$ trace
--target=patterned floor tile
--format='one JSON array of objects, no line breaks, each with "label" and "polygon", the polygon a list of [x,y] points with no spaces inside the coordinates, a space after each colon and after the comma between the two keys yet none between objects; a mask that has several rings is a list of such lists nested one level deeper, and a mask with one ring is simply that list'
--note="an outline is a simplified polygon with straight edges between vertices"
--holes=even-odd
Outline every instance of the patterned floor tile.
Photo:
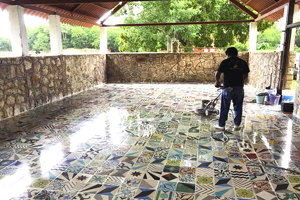
[{"label": "patterned floor tile", "polygon": [[[107,85],[75,96],[53,104],[50,108],[40,111],[34,110],[30,117],[26,112],[22,118],[18,116],[7,124],[0,122],[0,130],[3,125],[10,139],[0,144],[0,175],[5,178],[0,179],[0,186],[5,185],[13,189],[15,184],[26,183],[27,172],[22,173],[22,167],[28,169],[28,174],[34,181],[27,185],[38,189],[27,192],[33,196],[41,195],[36,199],[69,199],[76,194],[75,199],[173,199],[236,199],[276,199],[273,187],[279,199],[297,199],[300,194],[299,175],[272,167],[259,167],[259,165],[285,166],[299,171],[299,124],[296,119],[292,129],[292,142],[287,141],[289,117],[279,112],[271,111],[269,106],[245,103],[244,134],[228,134],[230,139],[227,144],[211,139],[211,120],[201,116],[195,116],[191,112],[196,105],[200,105],[204,90],[210,92],[215,90],[212,85],[183,86],[173,87],[166,85],[162,87],[154,85]],[[103,131],[89,131],[94,120],[103,127]],[[286,163],[281,155],[287,155],[289,151],[292,161]],[[114,119],[118,119],[118,124],[108,119],[112,112]],[[118,138],[113,133],[113,128],[118,128]],[[211,98],[217,96],[213,93],[207,96]],[[256,97],[249,94],[249,100]],[[250,195],[253,188],[256,195]],[[53,160],[51,155],[58,155]],[[71,100],[73,107],[69,109]],[[10,123],[14,125],[10,131]],[[155,190],[156,182],[159,190]],[[27,193],[23,199],[29,198]],[[57,148],[58,141],[61,147]],[[6,146],[13,147],[2,149]],[[34,126],[31,120],[35,120]],[[18,178],[12,178],[18,174]]]},{"label": "patterned floor tile", "polygon": [[91,183],[89,183],[85,185],[80,191],[82,193],[87,194],[91,194],[95,195],[98,191],[99,193],[99,191],[102,186],[101,184]]},{"label": "patterned floor tile", "polygon": [[141,182],[139,187],[143,188],[156,189],[158,185],[159,181],[153,180],[142,180],[142,182]]},{"label": "patterned floor tile", "polygon": [[158,190],[155,197],[155,200],[173,200],[174,196],[175,196],[175,192],[171,191],[168,191]]},{"label": "patterned floor tile", "polygon": [[272,188],[269,182],[267,181],[253,181],[252,184],[253,182],[253,187],[255,190],[259,190],[272,191]]},{"label": "patterned floor tile", "polygon": [[126,177],[127,173],[128,175],[129,170],[119,169],[114,170],[110,175],[113,176],[122,177]]},{"label": "patterned floor tile", "polygon": [[145,171],[137,170],[133,170],[129,171],[126,177],[127,178],[132,178],[143,179],[144,176],[146,172]]},{"label": "patterned floor tile", "polygon": [[113,196],[117,193],[119,186],[109,185],[102,185],[96,195],[97,197],[97,195],[106,196]]},{"label": "patterned floor tile", "polygon": [[213,185],[209,184],[196,184],[195,191],[196,194],[205,195],[213,195],[215,194],[215,190]]},{"label": "patterned floor tile", "polygon": [[85,200],[90,200],[94,199],[95,194],[94,196],[94,194],[89,194],[78,192],[80,193],[77,193],[74,197],[73,195],[72,200],[80,200],[84,199]]},{"label": "patterned floor tile", "polygon": [[180,183],[180,181],[177,185],[176,191],[178,192],[187,193],[194,193],[195,191],[195,184],[185,183]]},{"label": "patterned floor tile", "polygon": [[253,190],[246,189],[242,189],[238,188],[240,189],[236,189],[236,194],[237,198],[250,199],[254,199],[256,198]]},{"label": "patterned floor tile", "polygon": [[87,183],[90,179],[91,177],[92,179],[92,175],[80,173],[79,173],[71,180],[73,181],[83,183]]},{"label": "patterned floor tile", "polygon": [[187,193],[177,192],[175,194],[174,200],[194,200],[195,198],[194,194]]},{"label": "patterned floor tile", "polygon": [[197,168],[213,168],[213,162],[199,161]]},{"label": "patterned floor tile", "polygon": [[297,200],[298,199],[296,195],[297,194],[292,193],[289,193],[285,192],[287,193],[276,193],[278,199],[281,200]]},{"label": "patterned floor tile", "polygon": [[177,182],[161,181],[160,181],[157,187],[157,190],[168,191],[176,191]]},{"label": "patterned floor tile", "polygon": [[133,198],[138,199],[150,199],[148,200],[154,199],[156,191],[154,189],[140,188],[139,188],[136,193],[135,197]]},{"label": "patterned floor tile", "polygon": [[74,192],[69,192],[67,193],[60,191],[43,190],[34,197],[37,199],[57,199],[61,198],[64,199],[69,200],[73,198],[77,192],[76,193]]},{"label": "patterned floor tile", "polygon": [[34,179],[31,185],[32,188],[37,188],[42,189],[49,185],[51,181],[52,180],[44,179],[36,179],[35,181]]},{"label": "patterned floor tile", "polygon": [[214,200],[215,198],[215,196],[210,196],[198,194],[195,194],[195,200]]},{"label": "patterned floor tile", "polygon": [[255,190],[255,194],[258,200],[277,200],[277,196],[276,196],[275,192],[271,191],[259,190]]},{"label": "patterned floor tile", "polygon": [[215,196],[228,197],[234,198],[235,197],[235,193],[233,188],[232,187],[216,186],[215,187]]},{"label": "patterned floor tile", "polygon": [[136,194],[138,190],[138,188],[130,187],[120,187],[118,191],[115,195],[115,197],[118,197],[120,199],[124,199],[133,198]]},{"label": "patterned floor tile", "polygon": [[232,179],[234,187],[239,189],[242,188],[240,189],[245,189],[252,190],[253,189],[253,185],[251,181],[249,180],[251,179],[246,180],[248,179],[238,179],[234,178]]},{"label": "patterned floor tile", "polygon": [[204,184],[213,185],[213,180],[215,179],[211,176],[197,176],[196,182],[198,183],[196,184]]},{"label": "patterned floor tile", "polygon": [[163,170],[163,172],[175,173],[179,173],[180,169],[180,168],[181,167],[177,166],[166,165]]},{"label": "patterned floor tile", "polygon": [[163,173],[160,179],[160,180],[165,181],[170,181],[177,182],[179,179],[179,174],[175,173]]},{"label": "patterned floor tile", "polygon": [[124,177],[112,176],[108,176],[108,177],[104,183],[106,185],[111,185],[120,186],[125,179]]}]

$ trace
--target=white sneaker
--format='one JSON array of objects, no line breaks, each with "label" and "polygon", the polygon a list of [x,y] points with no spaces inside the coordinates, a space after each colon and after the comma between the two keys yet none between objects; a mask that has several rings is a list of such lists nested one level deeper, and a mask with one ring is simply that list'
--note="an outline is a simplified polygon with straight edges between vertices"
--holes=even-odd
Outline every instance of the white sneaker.
[{"label": "white sneaker", "polygon": [[241,127],[236,125],[234,125],[233,131],[237,131],[241,130]]},{"label": "white sneaker", "polygon": [[217,125],[213,127],[215,128],[215,129],[220,131],[224,131],[225,129],[225,125],[224,127]]}]

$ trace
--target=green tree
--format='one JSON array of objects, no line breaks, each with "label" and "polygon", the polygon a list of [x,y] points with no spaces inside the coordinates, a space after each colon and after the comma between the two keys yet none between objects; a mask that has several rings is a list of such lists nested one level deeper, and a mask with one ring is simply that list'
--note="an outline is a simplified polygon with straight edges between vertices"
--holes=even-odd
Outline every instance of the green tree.
[{"label": "green tree", "polygon": [[295,44],[299,49],[300,47],[300,28],[298,27],[296,31],[296,35]]},{"label": "green tree", "polygon": [[50,40],[49,27],[48,23],[38,27],[33,28],[27,28],[28,39],[29,47],[30,50],[50,50]]},{"label": "green tree", "polygon": [[0,51],[10,51],[12,50],[11,46],[11,42],[9,38],[1,37],[0,38]]},{"label": "green tree", "polygon": [[[180,41],[181,46],[211,47],[213,43],[217,47],[225,47],[233,44],[237,41],[243,43],[247,43],[249,32],[249,25],[246,23],[242,24],[230,24],[208,25],[194,25],[172,26],[133,27],[126,27],[122,28],[122,32],[120,38],[120,51],[156,51],[161,48],[166,48],[166,42],[168,37],[175,38]],[[205,21],[238,20],[247,20],[251,18],[236,7],[227,0],[191,0],[187,1],[177,0],[172,1],[156,2],[148,2],[130,3],[122,9],[119,15],[123,15],[126,17],[123,23],[151,23],[174,22]],[[272,25],[271,23],[264,21],[259,23],[259,30],[263,30]],[[136,13],[138,9],[140,12]]]},{"label": "green tree", "polygon": [[260,50],[276,50],[278,46],[279,44],[280,46],[281,35],[281,31],[278,29],[277,24],[274,24],[273,26],[264,31],[259,33],[257,41],[257,49]]},{"label": "green tree", "polygon": [[120,35],[120,34],[122,30],[119,28],[108,28],[107,32],[108,38],[108,48],[113,52],[119,52]]}]

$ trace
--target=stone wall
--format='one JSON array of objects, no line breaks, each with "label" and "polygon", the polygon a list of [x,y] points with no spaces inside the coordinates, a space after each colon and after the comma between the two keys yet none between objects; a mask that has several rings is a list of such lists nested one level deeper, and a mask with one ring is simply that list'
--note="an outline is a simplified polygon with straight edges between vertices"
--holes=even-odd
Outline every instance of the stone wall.
[{"label": "stone wall", "polygon": [[[215,82],[214,74],[222,60],[226,58],[224,53],[186,53],[182,54],[178,53],[155,53],[149,54],[107,54],[107,79],[108,83],[129,83],[152,82],[197,82],[201,83],[210,82]],[[241,53],[238,55],[248,63],[249,56],[249,52]]]},{"label": "stone wall", "polygon": [[[277,88],[279,84],[280,72],[281,52],[251,52],[249,57],[249,61],[250,65],[249,64],[250,71],[249,80],[249,84],[263,91],[266,87],[271,86],[271,88]],[[285,77],[284,85],[284,89],[291,89],[293,78],[294,63],[295,57],[295,52],[291,52],[289,62],[290,63]]]},{"label": "stone wall", "polygon": [[3,58],[0,58],[0,120],[6,118],[14,116],[20,113],[59,99],[72,94],[85,90],[101,83],[106,82],[106,55],[81,55],[79,56],[60,56],[38,57]]},{"label": "stone wall", "polygon": [[[298,70],[297,82],[295,94],[294,103],[294,115],[296,115],[299,119],[300,117],[300,81],[299,76],[299,72]],[[299,63],[300,65],[300,60]]]}]

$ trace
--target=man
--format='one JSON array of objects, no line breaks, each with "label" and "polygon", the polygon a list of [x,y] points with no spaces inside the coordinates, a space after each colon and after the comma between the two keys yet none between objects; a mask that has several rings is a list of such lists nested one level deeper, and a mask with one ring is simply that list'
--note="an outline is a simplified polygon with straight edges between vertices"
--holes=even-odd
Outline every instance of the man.
[{"label": "man", "polygon": [[243,109],[244,91],[243,87],[244,85],[244,80],[247,78],[250,71],[247,63],[243,60],[238,57],[238,51],[235,47],[231,47],[226,50],[227,59],[223,60],[220,65],[215,75],[216,81],[215,87],[221,87],[220,78],[221,74],[224,73],[224,81],[222,93],[221,98],[221,106],[219,122],[218,126],[215,126],[216,129],[221,131],[225,130],[225,127],[231,102],[232,100],[235,112],[234,123],[234,131],[239,131],[242,118]]}]

